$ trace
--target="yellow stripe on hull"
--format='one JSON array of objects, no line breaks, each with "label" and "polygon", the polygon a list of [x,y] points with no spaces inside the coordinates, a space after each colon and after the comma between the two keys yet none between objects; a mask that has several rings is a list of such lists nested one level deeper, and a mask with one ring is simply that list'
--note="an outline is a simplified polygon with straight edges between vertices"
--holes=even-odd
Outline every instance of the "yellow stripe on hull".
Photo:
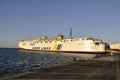
[{"label": "yellow stripe on hull", "polygon": [[57,50],[58,48],[58,44],[54,44],[53,48],[51,49],[53,50]]}]

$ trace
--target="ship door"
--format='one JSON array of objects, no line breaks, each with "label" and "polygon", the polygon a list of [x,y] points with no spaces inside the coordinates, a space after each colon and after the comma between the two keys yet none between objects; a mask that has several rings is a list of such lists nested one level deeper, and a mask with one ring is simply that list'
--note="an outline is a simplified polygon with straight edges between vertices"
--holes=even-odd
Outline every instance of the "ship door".
[{"label": "ship door", "polygon": [[62,46],[63,45],[59,44],[57,50],[61,50]]}]

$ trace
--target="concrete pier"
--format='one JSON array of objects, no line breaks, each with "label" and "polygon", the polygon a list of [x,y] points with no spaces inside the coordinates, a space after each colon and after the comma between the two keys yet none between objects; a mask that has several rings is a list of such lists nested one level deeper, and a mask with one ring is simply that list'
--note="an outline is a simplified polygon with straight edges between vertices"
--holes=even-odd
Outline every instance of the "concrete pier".
[{"label": "concrete pier", "polygon": [[41,69],[37,69],[36,71],[20,76],[13,77],[12,80],[120,80],[120,62],[119,57],[120,59],[120,54],[114,54],[115,55],[108,55],[110,56],[107,55],[101,58],[98,58],[90,60],[82,60],[69,62],[63,65],[52,67],[54,68]]}]

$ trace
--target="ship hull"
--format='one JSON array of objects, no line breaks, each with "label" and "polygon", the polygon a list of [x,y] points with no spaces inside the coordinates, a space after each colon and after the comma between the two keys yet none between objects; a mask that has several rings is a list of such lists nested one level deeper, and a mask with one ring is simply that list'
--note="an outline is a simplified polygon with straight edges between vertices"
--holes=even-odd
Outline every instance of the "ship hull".
[{"label": "ship hull", "polygon": [[71,53],[84,54],[105,54],[109,52],[105,51],[64,51],[52,50],[37,50],[31,49],[19,48],[21,50],[29,51],[33,51],[46,52],[51,52],[64,53]]}]

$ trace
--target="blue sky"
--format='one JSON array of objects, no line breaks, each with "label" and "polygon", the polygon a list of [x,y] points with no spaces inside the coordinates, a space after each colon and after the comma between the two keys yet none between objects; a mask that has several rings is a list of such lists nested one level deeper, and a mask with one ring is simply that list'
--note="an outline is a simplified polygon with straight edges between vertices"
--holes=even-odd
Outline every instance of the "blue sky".
[{"label": "blue sky", "polygon": [[34,39],[39,36],[42,35],[46,35],[50,38],[56,37],[59,33],[63,34],[66,37],[68,37],[70,28],[74,29],[73,30],[73,37],[83,37],[87,36],[88,37],[92,37],[101,39],[106,42],[111,43],[120,43],[120,0],[0,0],[0,47],[17,47],[19,40],[24,39],[29,39],[29,36],[32,35],[32,39]]}]

